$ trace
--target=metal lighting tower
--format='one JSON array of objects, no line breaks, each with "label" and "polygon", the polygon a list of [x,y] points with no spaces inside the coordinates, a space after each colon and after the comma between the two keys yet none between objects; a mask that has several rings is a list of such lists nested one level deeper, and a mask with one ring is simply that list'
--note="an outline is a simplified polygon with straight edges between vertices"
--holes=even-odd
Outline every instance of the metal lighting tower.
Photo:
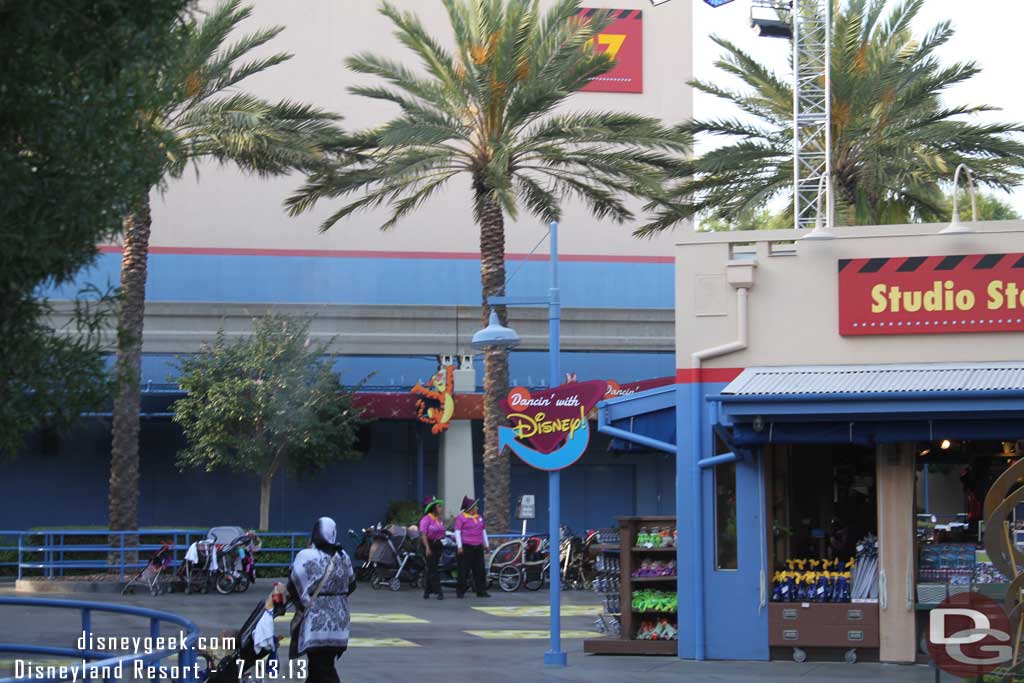
[{"label": "metal lighting tower", "polygon": [[[831,144],[830,49],[833,0],[751,0],[751,24],[758,36],[792,38],[794,79],[793,88],[793,148],[794,228],[809,230],[809,239],[830,239],[833,220]],[[714,8],[733,0],[703,0]],[[819,198],[824,195],[824,216],[820,216]],[[655,6],[668,0],[651,0]]]}]

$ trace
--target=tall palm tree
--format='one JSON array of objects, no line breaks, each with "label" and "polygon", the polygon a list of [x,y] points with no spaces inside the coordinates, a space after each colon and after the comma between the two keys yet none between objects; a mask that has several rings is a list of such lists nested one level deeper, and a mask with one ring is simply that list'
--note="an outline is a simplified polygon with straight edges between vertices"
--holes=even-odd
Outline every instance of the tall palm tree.
[{"label": "tall palm tree", "polygon": [[[319,199],[350,198],[322,224],[323,231],[361,209],[386,205],[391,213],[380,229],[388,230],[460,175],[471,178],[473,215],[479,230],[483,308],[481,322],[488,322],[487,298],[505,293],[505,218],[516,218],[521,209],[544,221],[559,219],[562,201],[570,197],[585,204],[596,217],[623,222],[635,218],[625,201],[630,196],[658,198],[666,175],[676,169],[687,146],[687,137],[652,118],[630,113],[555,110],[595,77],[607,72],[614,64],[608,56],[596,53],[587,42],[610,22],[607,13],[597,13],[587,21],[578,18],[579,0],[558,0],[543,12],[536,0],[443,0],[455,38],[452,50],[440,44],[415,16],[384,2],[380,12],[394,24],[396,36],[422,64],[422,72],[374,54],[358,54],[345,61],[350,70],[379,78],[380,84],[349,88],[355,95],[395,103],[402,112],[381,126],[353,134],[337,146],[352,156],[338,164],[317,170],[287,203],[293,215],[310,209]],[[497,428],[505,420],[499,403],[508,386],[508,353],[494,349],[485,352],[484,468],[487,524],[494,531],[508,528],[510,468],[499,452]],[[496,307],[501,322],[507,323],[505,307]]]},{"label": "tall palm tree", "polygon": [[[918,40],[909,29],[925,0],[903,0],[885,12],[886,0],[850,0],[834,12],[831,57],[833,186],[839,224],[881,224],[950,219],[944,192],[958,163],[967,163],[981,183],[1004,190],[1020,183],[1024,146],[1014,136],[1024,129],[1020,124],[971,122],[972,115],[996,109],[990,105],[950,105],[943,100],[946,90],[975,76],[981,69],[971,61],[942,65],[935,51],[955,33],[950,21],[941,22]],[[658,219],[647,228],[661,229],[701,211],[730,223],[778,197],[792,197],[792,62],[786,76],[780,76],[729,41],[715,37],[714,41],[726,51],[716,65],[727,75],[742,82],[745,88],[733,89],[708,81],[693,81],[694,88],[736,105],[741,117],[692,121],[688,129],[696,136],[715,136],[730,140],[693,161],[692,178],[679,185],[678,202],[663,206]]]},{"label": "tall palm tree", "polygon": [[[291,55],[282,52],[256,58],[250,54],[273,39],[284,27],[264,28],[228,43],[228,38],[251,13],[251,6],[243,6],[240,0],[225,0],[202,20],[188,19],[188,39],[178,61],[168,66],[166,75],[177,87],[178,97],[163,110],[150,113],[144,122],[164,132],[166,159],[164,177],[179,177],[188,167],[206,159],[233,163],[243,170],[266,176],[306,167],[320,155],[319,140],[332,129],[336,116],[304,104],[289,101],[269,102],[240,91],[237,87],[247,78],[289,60]],[[141,353],[151,216],[148,196],[141,199],[138,210],[124,219],[120,312],[118,324],[116,369],[118,386],[113,413],[113,431],[109,496],[109,525],[114,531],[138,528],[138,449]]]}]

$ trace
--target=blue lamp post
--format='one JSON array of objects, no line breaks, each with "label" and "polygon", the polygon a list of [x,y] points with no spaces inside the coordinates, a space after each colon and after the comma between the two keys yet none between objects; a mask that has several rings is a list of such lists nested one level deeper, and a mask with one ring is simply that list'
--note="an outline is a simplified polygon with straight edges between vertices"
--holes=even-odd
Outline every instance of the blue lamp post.
[{"label": "blue lamp post", "polygon": [[[545,666],[564,667],[568,664],[566,653],[561,650],[560,635],[560,523],[560,471],[549,471],[549,537],[550,555],[549,570],[550,600],[550,650],[544,654]],[[550,287],[547,297],[518,297],[496,296],[488,297],[487,302],[490,306],[503,305],[508,306],[547,305],[549,312],[549,337],[550,387],[559,386],[560,368],[559,363],[560,341],[560,298],[558,280],[558,223],[553,221],[549,225],[550,253]],[[471,344],[474,349],[501,348],[508,349],[518,345],[522,341],[513,329],[501,325],[492,307],[488,326],[474,334]]]}]

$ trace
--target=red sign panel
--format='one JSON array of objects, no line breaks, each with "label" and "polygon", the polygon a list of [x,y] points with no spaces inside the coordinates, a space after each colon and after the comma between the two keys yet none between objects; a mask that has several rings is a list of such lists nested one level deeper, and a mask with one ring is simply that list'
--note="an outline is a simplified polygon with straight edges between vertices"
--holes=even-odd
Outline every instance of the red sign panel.
[{"label": "red sign panel", "polygon": [[590,8],[581,8],[578,15],[585,18],[592,16],[601,11],[609,11],[613,20],[607,28],[595,37],[594,47],[597,51],[606,53],[615,60],[615,66],[608,72],[591,80],[590,84],[582,89],[586,92],[604,92],[637,93],[643,92],[643,67],[642,10],[602,10]]},{"label": "red sign panel", "polygon": [[582,427],[586,427],[587,414],[601,400],[607,389],[607,383],[601,379],[564,385],[553,389],[531,392],[525,387],[513,388],[502,404],[517,438],[528,442],[532,448],[542,454],[551,454]]},{"label": "red sign panel", "polygon": [[847,259],[839,260],[839,331],[842,336],[1024,331],[1024,253],[1002,254]]}]

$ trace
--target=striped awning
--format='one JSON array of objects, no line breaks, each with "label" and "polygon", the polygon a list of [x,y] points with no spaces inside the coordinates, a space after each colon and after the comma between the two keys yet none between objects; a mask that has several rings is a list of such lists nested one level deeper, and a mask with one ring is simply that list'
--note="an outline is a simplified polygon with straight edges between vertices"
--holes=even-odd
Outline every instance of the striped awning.
[{"label": "striped awning", "polygon": [[759,367],[746,369],[722,391],[722,395],[757,396],[902,393],[965,391],[1003,391],[1024,390],[1024,361],[971,363],[820,366]]}]

